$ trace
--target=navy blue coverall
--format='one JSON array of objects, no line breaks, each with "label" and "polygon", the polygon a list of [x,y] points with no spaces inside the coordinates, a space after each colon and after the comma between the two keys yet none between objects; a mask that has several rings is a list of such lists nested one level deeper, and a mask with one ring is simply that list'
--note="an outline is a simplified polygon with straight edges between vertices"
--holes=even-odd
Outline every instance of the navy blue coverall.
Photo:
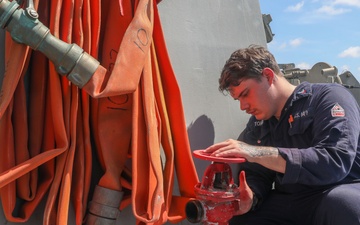
[{"label": "navy blue coverall", "polygon": [[295,90],[284,106],[279,120],[273,117],[265,121],[260,121],[251,116],[246,128],[241,134],[239,139],[249,144],[263,146],[270,146],[277,147],[281,156],[286,160],[286,169],[284,174],[275,172],[267,169],[258,164],[246,162],[240,165],[240,170],[245,170],[247,182],[259,200],[254,210],[243,215],[234,217],[229,224],[248,225],[286,225],[360,225],[360,110],[356,101],[350,92],[340,85],[336,84],[311,84],[303,81]]}]

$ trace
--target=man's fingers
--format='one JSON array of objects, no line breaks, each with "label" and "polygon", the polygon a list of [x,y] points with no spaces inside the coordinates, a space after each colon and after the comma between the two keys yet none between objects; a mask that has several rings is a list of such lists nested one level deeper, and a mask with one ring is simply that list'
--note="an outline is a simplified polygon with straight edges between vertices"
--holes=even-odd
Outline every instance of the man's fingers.
[{"label": "man's fingers", "polygon": [[217,143],[213,145],[212,145],[205,149],[205,152],[210,153],[211,153],[220,149],[227,145],[226,142],[219,142],[221,143]]},{"label": "man's fingers", "polygon": [[245,191],[248,186],[247,183],[245,173],[245,171],[241,171],[239,175],[239,181],[240,185],[239,183],[240,188],[240,192],[243,191]]}]

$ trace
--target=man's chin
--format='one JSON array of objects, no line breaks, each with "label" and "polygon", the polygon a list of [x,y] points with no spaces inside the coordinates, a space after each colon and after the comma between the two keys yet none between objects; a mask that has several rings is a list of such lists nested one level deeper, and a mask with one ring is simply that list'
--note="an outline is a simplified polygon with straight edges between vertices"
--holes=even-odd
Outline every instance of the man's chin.
[{"label": "man's chin", "polygon": [[266,120],[270,118],[266,118],[264,115],[260,114],[255,114],[257,115],[252,115],[258,120]]}]

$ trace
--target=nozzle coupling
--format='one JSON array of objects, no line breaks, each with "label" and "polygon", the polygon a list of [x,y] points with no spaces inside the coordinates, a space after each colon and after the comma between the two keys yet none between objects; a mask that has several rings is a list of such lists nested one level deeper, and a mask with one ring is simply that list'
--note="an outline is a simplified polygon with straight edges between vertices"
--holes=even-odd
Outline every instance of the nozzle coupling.
[{"label": "nozzle coupling", "polygon": [[7,30],[15,42],[27,45],[33,49],[40,51],[53,62],[58,73],[62,75],[66,75],[71,82],[81,88],[90,80],[100,63],[95,59],[84,51],[82,48],[75,44],[69,44],[52,35],[47,27],[39,21],[37,12],[31,6],[24,10],[18,5],[16,1],[0,0],[0,27]]},{"label": "nozzle coupling", "polygon": [[234,216],[239,209],[239,200],[225,201],[222,202],[206,201],[195,199],[189,201],[186,205],[185,209],[187,220],[192,223],[212,224],[223,225],[228,225],[228,221]]},{"label": "nozzle coupling", "polygon": [[238,186],[233,181],[231,169],[228,163],[214,162],[209,166],[208,166],[203,176],[202,182],[195,185],[194,190],[196,197],[196,199],[189,201],[186,205],[185,209],[187,220],[192,223],[214,224],[223,225],[227,225],[229,220],[235,215],[239,214],[240,206],[240,199],[239,201],[240,192]]}]

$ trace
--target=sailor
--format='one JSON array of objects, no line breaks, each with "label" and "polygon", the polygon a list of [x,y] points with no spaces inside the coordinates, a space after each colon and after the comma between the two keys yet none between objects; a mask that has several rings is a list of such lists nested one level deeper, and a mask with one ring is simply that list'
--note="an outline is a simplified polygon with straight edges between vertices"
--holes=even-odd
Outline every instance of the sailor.
[{"label": "sailor", "polygon": [[246,162],[240,164],[240,214],[233,217],[229,224],[263,225],[278,224],[297,225],[337,225],[342,224],[351,225],[360,224],[360,112],[358,104],[350,92],[338,84],[319,84],[304,82],[297,86],[290,84],[284,77],[273,55],[263,47],[254,45],[235,51],[225,63],[219,81],[219,91],[230,94],[233,99],[240,101],[240,109],[251,115],[250,120],[238,140],[230,139],[210,146],[205,151],[217,157],[244,157]]}]

